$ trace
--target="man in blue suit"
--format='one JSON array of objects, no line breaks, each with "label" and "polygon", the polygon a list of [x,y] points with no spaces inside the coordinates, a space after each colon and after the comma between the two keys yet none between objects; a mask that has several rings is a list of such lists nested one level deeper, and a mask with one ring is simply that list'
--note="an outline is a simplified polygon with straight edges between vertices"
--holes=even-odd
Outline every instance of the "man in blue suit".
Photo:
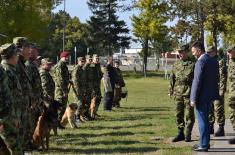
[{"label": "man in blue suit", "polygon": [[199,140],[199,144],[194,146],[193,149],[196,151],[207,152],[210,146],[209,143],[210,139],[209,124],[209,113],[211,105],[212,102],[216,99],[218,99],[219,93],[218,86],[219,76],[218,78],[219,72],[219,66],[218,61],[214,58],[211,57],[207,54],[205,54],[204,44],[198,41],[192,45],[192,53],[197,59],[197,61],[195,65],[194,73],[194,77],[192,85],[191,94],[190,96],[191,106],[196,106],[196,113],[198,120],[200,138]]}]

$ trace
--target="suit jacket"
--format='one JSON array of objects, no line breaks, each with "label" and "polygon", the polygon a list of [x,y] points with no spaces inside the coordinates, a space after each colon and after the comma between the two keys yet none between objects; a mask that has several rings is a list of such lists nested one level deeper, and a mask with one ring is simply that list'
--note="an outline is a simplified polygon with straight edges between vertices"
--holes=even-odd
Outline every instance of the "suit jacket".
[{"label": "suit jacket", "polygon": [[199,104],[203,102],[209,102],[219,98],[219,89],[218,85],[219,79],[219,65],[217,60],[215,59],[217,58],[211,58],[208,54],[204,54],[198,59],[195,65],[194,74],[194,78],[193,80],[191,92],[190,99],[192,102],[196,102],[196,104]]}]

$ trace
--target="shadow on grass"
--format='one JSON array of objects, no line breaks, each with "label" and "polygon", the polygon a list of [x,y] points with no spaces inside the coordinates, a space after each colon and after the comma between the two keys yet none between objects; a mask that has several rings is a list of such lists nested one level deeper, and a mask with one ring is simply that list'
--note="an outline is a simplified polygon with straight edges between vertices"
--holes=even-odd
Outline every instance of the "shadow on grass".
[{"label": "shadow on grass", "polygon": [[76,133],[72,134],[74,133],[65,134],[60,136],[62,138],[66,138],[67,140],[67,138],[82,137],[88,138],[93,137],[109,136],[128,136],[136,134],[132,132],[115,131],[114,131],[113,132],[101,133],[82,133],[74,134]]},{"label": "shadow on grass", "polygon": [[51,148],[50,150],[50,154],[63,153],[68,153],[85,154],[105,154],[122,153],[139,153],[137,154],[143,153],[154,152],[159,150],[158,148],[154,147],[124,147],[106,148],[97,148],[93,147],[88,149],[82,149],[81,145],[80,148],[78,145],[78,148],[71,149],[65,148]]},{"label": "shadow on grass", "polygon": [[[139,72],[123,72],[123,77],[126,78],[136,78],[136,79],[140,78],[144,78],[144,77],[143,73],[138,71]],[[164,77],[164,72],[150,71],[147,72],[147,77]]]},{"label": "shadow on grass", "polygon": [[116,130],[120,129],[135,128],[135,129],[138,128],[146,127],[155,126],[154,124],[134,124],[136,125],[121,126],[112,126],[114,127],[108,126],[101,126],[87,127],[89,126],[83,127],[79,127],[80,129],[93,130],[99,130],[108,129],[112,129]]},{"label": "shadow on grass", "polygon": [[142,142],[130,140],[123,140],[107,141],[103,141],[105,140],[99,141],[94,141],[90,142],[86,141],[80,141],[82,140],[77,138],[76,141],[70,141],[70,139],[63,139],[63,140],[61,139],[57,145],[65,145],[70,144],[72,143],[73,145],[80,146],[99,145],[126,145],[139,144]]},{"label": "shadow on grass", "polygon": [[125,107],[121,108],[120,112],[127,110],[138,112],[151,112],[166,111],[170,111],[170,107],[166,107],[162,106],[163,107]]}]

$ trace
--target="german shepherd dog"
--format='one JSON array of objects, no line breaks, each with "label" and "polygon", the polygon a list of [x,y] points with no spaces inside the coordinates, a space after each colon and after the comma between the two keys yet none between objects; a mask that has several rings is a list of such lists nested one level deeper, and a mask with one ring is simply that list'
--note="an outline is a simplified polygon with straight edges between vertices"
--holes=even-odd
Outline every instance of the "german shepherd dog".
[{"label": "german shepherd dog", "polygon": [[77,103],[72,103],[68,105],[66,109],[64,114],[60,123],[64,128],[68,122],[71,127],[72,128],[77,128],[76,121],[76,115],[78,108],[78,107]]},{"label": "german shepherd dog", "polygon": [[33,141],[34,145],[38,147],[38,149],[41,145],[43,151],[44,149],[45,151],[45,143],[44,139],[46,139],[46,149],[49,149],[49,142],[50,132],[52,128],[57,136],[57,127],[58,109],[60,105],[58,102],[53,102],[49,104],[47,103],[45,103],[43,112],[42,113],[38,120],[37,125],[34,131],[33,137]]}]

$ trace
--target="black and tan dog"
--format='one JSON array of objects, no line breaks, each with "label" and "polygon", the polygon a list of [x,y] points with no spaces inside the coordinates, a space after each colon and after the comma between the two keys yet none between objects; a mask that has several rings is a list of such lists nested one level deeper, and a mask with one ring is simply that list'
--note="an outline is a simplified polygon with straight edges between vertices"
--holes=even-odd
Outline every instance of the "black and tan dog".
[{"label": "black and tan dog", "polygon": [[68,105],[66,109],[64,114],[60,123],[64,128],[68,122],[71,127],[72,128],[77,128],[76,121],[76,115],[78,108],[78,107],[77,103],[72,103]]},{"label": "black and tan dog", "polygon": [[41,146],[43,151],[45,148],[45,143],[44,138],[46,141],[46,149],[49,149],[49,142],[50,132],[52,128],[57,136],[57,125],[58,109],[60,105],[58,102],[53,102],[49,104],[47,103],[45,103],[43,112],[42,113],[38,120],[37,125],[34,131],[33,137],[33,141],[34,145],[38,148]]}]

